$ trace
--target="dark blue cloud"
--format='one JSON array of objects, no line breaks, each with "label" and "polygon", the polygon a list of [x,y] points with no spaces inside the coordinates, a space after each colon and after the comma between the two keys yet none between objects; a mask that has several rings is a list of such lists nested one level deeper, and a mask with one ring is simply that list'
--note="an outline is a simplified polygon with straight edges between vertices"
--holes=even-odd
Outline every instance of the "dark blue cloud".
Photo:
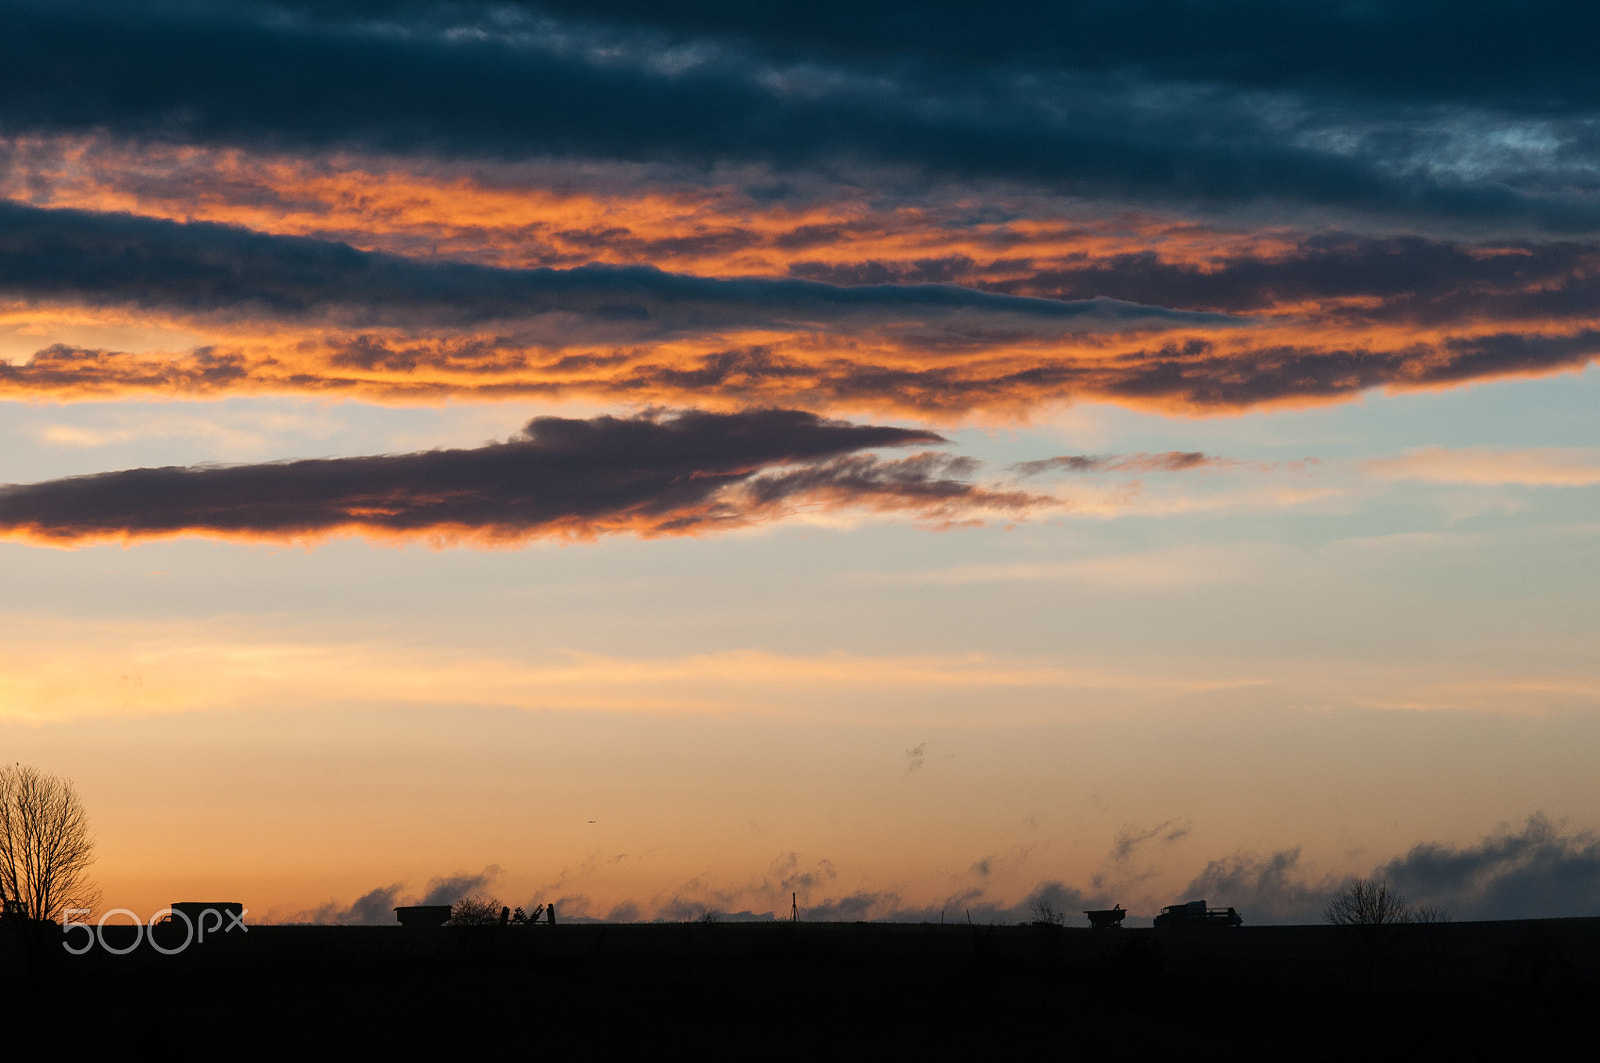
[{"label": "dark blue cloud", "polygon": [[1486,919],[1542,918],[1592,914],[1600,908],[1600,837],[1590,832],[1569,833],[1543,815],[1535,814],[1519,827],[1504,826],[1473,845],[1454,847],[1432,843],[1421,843],[1376,870],[1375,874],[1411,901],[1438,906],[1455,918]]},{"label": "dark blue cloud", "polygon": [[[620,6],[603,20],[506,19],[471,5],[348,7],[344,18],[229,6],[13,3],[0,42],[0,108],[5,130],[108,130],[120,135],[308,150],[339,148],[514,158],[571,157],[711,166],[728,160],[828,173],[864,166],[895,167],[933,180],[1008,180],[1073,194],[1154,200],[1220,209],[1249,205],[1325,208],[1433,223],[1576,231],[1600,230],[1600,206],[1591,201],[1596,145],[1582,120],[1541,132],[1557,142],[1531,159],[1508,138],[1494,92],[1356,106],[1341,93],[1384,81],[1367,75],[1386,61],[1359,58],[1416,37],[1427,23],[1394,8],[1376,8],[1377,18],[1316,19],[1305,10],[1237,3],[1218,9],[1151,3],[1127,13],[1088,4],[1018,16],[936,5],[924,14],[903,5],[824,8],[816,32],[700,7],[657,28],[632,26],[645,10]],[[1567,105],[1567,90],[1592,100],[1592,79],[1565,72],[1566,52],[1538,68],[1561,80],[1531,97]],[[866,54],[847,62],[825,44],[858,23]],[[896,64],[872,49],[873,38],[906,41],[898,52],[928,61]],[[1325,31],[1305,63],[1281,44]],[[1489,82],[1511,90],[1528,62]],[[1408,72],[1395,89],[1431,83]],[[1498,25],[1468,19],[1486,39]],[[965,66],[946,61],[959,52],[977,60]],[[1365,44],[1342,53],[1327,41]]]},{"label": "dark blue cloud", "polygon": [[1306,238],[1289,251],[1219,256],[1202,264],[1167,260],[1154,252],[1117,254],[1078,264],[1036,266],[1026,260],[1008,260],[997,266],[958,256],[909,263],[800,261],[790,266],[792,275],[838,284],[953,282],[989,290],[1069,300],[1094,295],[1184,309],[1249,314],[1283,305],[1359,300],[1347,307],[1311,311],[1347,321],[1394,322],[1431,326],[1471,319],[1593,319],[1600,305],[1600,247],[1580,242],[1497,242],[1487,245],[1402,236],[1381,237],[1326,231]]},{"label": "dark blue cloud", "polygon": [[476,874],[463,872],[430,880],[427,890],[421,902],[425,905],[436,905],[453,904],[488,888],[503,872],[498,865],[489,865],[483,872]]},{"label": "dark blue cloud", "polygon": [[340,325],[450,327],[558,314],[603,326],[613,335],[647,336],[742,327],[782,327],[821,324],[864,327],[894,323],[926,323],[957,315],[1008,324],[1046,335],[1088,329],[1223,324],[1228,319],[1097,299],[1072,302],[1013,296],[946,285],[843,287],[799,279],[718,279],[667,273],[648,266],[506,269],[460,263],[414,260],[309,238],[276,236],[213,223],[190,223],[0,203],[0,293],[24,298],[171,310],[183,313],[333,319]]},{"label": "dark blue cloud", "polygon": [[[1591,832],[1571,831],[1537,813],[1519,826],[1503,826],[1473,844],[1456,847],[1425,841],[1374,869],[1367,876],[1386,884],[1408,904],[1428,907],[1459,920],[1551,918],[1591,915],[1600,905],[1600,838]],[[1300,864],[1300,849],[1292,848],[1263,857],[1242,853],[1211,862],[1188,886],[1185,895],[1236,906],[1254,923],[1321,923],[1325,906],[1342,884],[1336,876],[1309,878]]]},{"label": "dark blue cloud", "polygon": [[[1592,107],[1600,96],[1594,40],[1600,39],[1600,12],[1591,5],[1553,0],[1461,2],[1457,0],[1374,0],[1364,3],[1325,3],[1264,0],[1023,0],[976,10],[960,0],[783,0],[758,5],[729,0],[688,0],[667,4],[644,0],[544,0],[519,6],[530,12],[546,11],[605,28],[648,27],[683,38],[740,41],[779,57],[822,57],[852,65],[915,64],[962,69],[993,67],[1133,71],[1148,77],[1266,89],[1294,87],[1380,100],[1469,102],[1541,112]],[[377,1],[344,5],[352,12],[419,15],[426,5]],[[429,6],[437,18],[450,11],[457,20],[476,17],[472,6]]]},{"label": "dark blue cloud", "polygon": [[332,903],[302,915],[305,921],[316,923],[349,926],[386,926],[395,924],[396,916],[394,910],[401,902],[401,893],[404,887],[404,883],[396,883],[389,886],[376,888],[363,895],[346,908]]},{"label": "dark blue cloud", "polygon": [[286,0],[260,6],[326,24],[381,22],[441,31],[470,27],[495,35],[558,23],[616,46],[630,42],[662,49],[717,46],[754,52],[774,60],[826,62],[846,67],[963,74],[990,69],[1133,72],[1150,79],[1223,84],[1256,90],[1293,88],[1381,101],[1470,103],[1542,113],[1590,108],[1600,99],[1594,40],[1600,38],[1600,12],[1590,5],[1559,0],[1372,0],[1362,3],[1255,0],[1019,0],[978,10],[962,0],[778,0],[756,5],[733,0],[496,0],[492,3],[407,0]]}]

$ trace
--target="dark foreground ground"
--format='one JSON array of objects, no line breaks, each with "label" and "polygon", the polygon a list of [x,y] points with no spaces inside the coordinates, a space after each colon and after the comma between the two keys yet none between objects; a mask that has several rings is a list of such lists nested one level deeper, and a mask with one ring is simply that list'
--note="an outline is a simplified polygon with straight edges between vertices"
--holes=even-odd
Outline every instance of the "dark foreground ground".
[{"label": "dark foreground ground", "polygon": [[[0,936],[8,1019],[24,1013],[46,1033],[89,1051],[171,1048],[238,1054],[460,1056],[505,1050],[557,1059],[1283,1059],[1600,1060],[1600,919],[1415,925],[1372,940],[1331,927],[1256,927],[1177,930],[889,924],[663,924],[413,929],[260,926],[218,935],[168,957],[146,943],[119,957],[96,946],[81,957],[67,956],[53,927],[28,939],[13,928]],[[127,948],[132,934],[112,930],[104,943]]]}]

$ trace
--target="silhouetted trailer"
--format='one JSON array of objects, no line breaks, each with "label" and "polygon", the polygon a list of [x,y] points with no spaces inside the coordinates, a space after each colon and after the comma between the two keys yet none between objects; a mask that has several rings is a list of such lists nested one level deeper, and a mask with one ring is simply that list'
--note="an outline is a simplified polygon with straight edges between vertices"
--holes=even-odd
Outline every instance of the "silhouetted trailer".
[{"label": "silhouetted trailer", "polygon": [[1161,927],[1242,926],[1243,919],[1234,908],[1208,907],[1205,899],[1166,907],[1154,920],[1154,926]]},{"label": "silhouetted trailer", "polygon": [[422,905],[418,906],[398,906],[394,909],[400,924],[407,927],[435,927],[444,925],[451,917],[452,909],[451,905]]},{"label": "silhouetted trailer", "polygon": [[1127,912],[1118,904],[1113,909],[1105,910],[1085,910],[1084,913],[1088,918],[1092,928],[1103,929],[1119,927]]}]

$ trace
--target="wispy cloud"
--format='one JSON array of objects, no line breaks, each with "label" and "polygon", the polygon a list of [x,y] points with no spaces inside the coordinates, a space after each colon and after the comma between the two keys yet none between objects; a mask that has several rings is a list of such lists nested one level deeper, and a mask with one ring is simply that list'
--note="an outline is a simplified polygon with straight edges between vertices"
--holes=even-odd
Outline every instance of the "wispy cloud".
[{"label": "wispy cloud", "polygon": [[1097,473],[1109,473],[1142,474],[1156,472],[1176,472],[1205,467],[1229,466],[1237,463],[1198,452],[1181,452],[1174,451],[1156,454],[1142,453],[1122,455],[1066,455],[1017,463],[1009,467],[1025,478],[1048,474]]},{"label": "wispy cloud", "polygon": [[[1145,551],[1120,552],[1060,561],[964,565],[904,572],[863,574],[862,578],[878,583],[947,586],[1001,582],[1055,582],[1084,584],[1131,592],[1156,592],[1206,587],[1252,579],[1269,578],[1286,566],[1303,563],[1303,555],[1294,549],[1277,544],[1251,542],[1231,544],[1195,544]],[[1126,508],[1131,512],[1141,511],[1135,503]]]},{"label": "wispy cloud", "polygon": [[532,660],[493,654],[476,647],[399,643],[387,646],[325,635],[298,639],[223,628],[216,624],[48,625],[35,618],[12,626],[17,633],[0,651],[0,718],[34,721],[235,710],[278,705],[492,705],[537,710],[707,714],[760,712],[806,716],[867,696],[882,702],[905,692],[959,692],[966,699],[980,692],[1031,689],[1167,696],[1251,688],[1268,682],[1254,671],[1218,665],[1158,671],[1137,660],[1074,667],[1046,659],[961,655],[779,654],[750,650],[629,658],[550,646]]},{"label": "wispy cloud", "polygon": [[1485,447],[1447,448],[1429,446],[1398,457],[1374,459],[1364,464],[1369,474],[1381,479],[1486,486],[1515,485],[1533,487],[1582,487],[1600,484],[1600,448],[1543,448],[1509,449]]}]

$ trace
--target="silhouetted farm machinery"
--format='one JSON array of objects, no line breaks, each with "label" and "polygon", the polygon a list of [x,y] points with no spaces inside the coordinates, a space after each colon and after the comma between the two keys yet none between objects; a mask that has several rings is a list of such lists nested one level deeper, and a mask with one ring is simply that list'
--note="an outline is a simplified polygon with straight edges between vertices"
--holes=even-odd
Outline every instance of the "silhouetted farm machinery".
[{"label": "silhouetted farm machinery", "polygon": [[433,927],[442,926],[451,919],[452,905],[425,905],[399,906],[394,909],[399,924],[408,927]]},{"label": "silhouetted farm machinery", "polygon": [[[488,918],[477,918],[465,917],[454,905],[432,905],[398,906],[394,908],[398,924],[408,927],[437,927],[449,924],[454,920],[454,925],[482,925],[493,921],[491,906]],[[545,923],[552,926],[556,924],[556,907],[553,903],[536,905],[530,915],[518,906],[514,915],[511,908],[502,906],[499,913],[498,926],[529,926],[540,923],[542,917]]]},{"label": "silhouetted farm machinery", "polygon": [[1104,910],[1085,910],[1084,913],[1088,918],[1091,927],[1097,929],[1107,929],[1119,927],[1127,913],[1119,904],[1110,909]]},{"label": "silhouetted farm machinery", "polygon": [[1155,927],[1241,926],[1244,921],[1234,907],[1209,907],[1204,899],[1166,907],[1154,920]]}]

